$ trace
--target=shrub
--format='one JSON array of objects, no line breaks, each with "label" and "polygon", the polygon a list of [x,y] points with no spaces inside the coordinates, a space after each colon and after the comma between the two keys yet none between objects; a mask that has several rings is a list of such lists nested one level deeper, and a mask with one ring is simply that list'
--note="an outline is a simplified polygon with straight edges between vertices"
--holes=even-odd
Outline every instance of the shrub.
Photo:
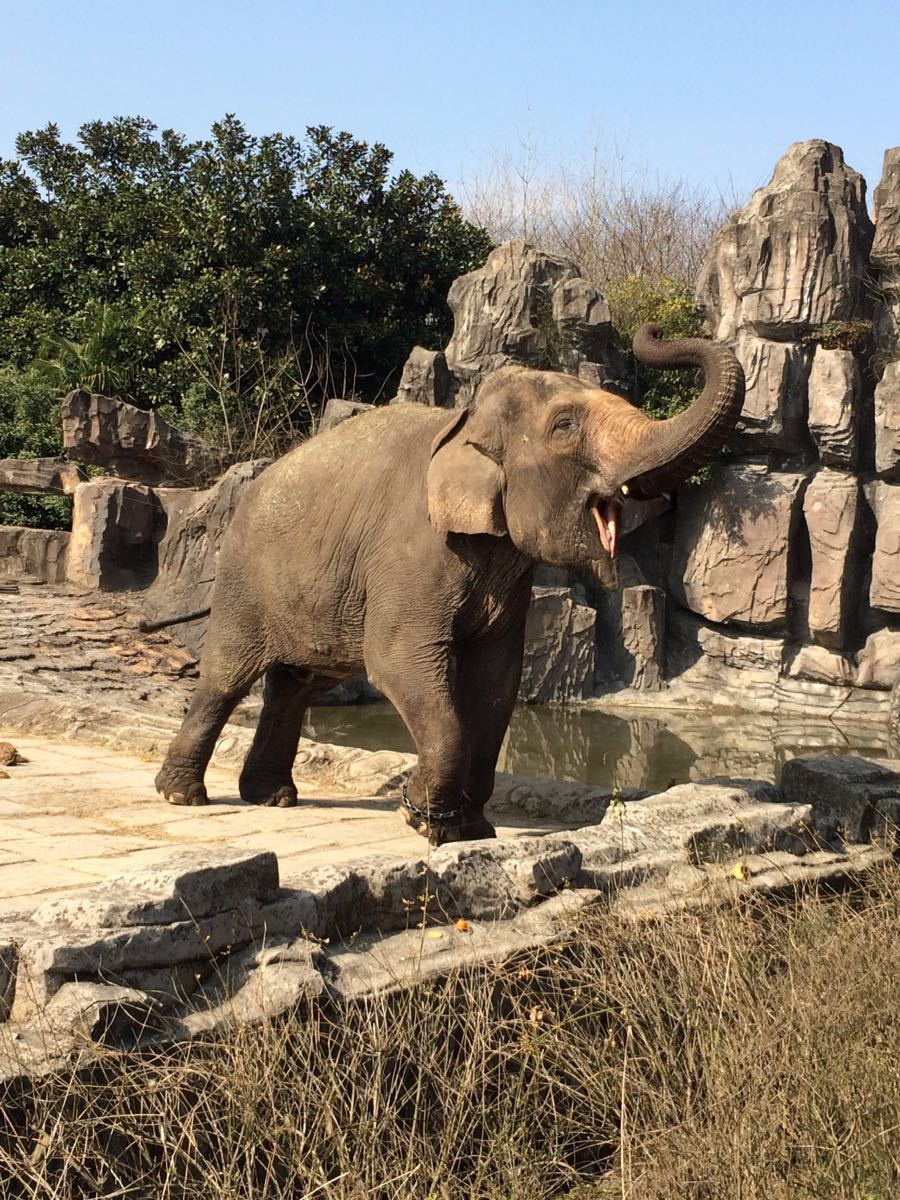
[{"label": "shrub", "polygon": [[[637,329],[646,322],[653,322],[662,326],[665,336],[670,338],[699,336],[702,331],[702,314],[689,287],[685,282],[669,277],[653,280],[638,276],[630,276],[610,281],[606,289],[614,326],[623,345],[628,348]],[[683,370],[661,371],[634,363],[638,400],[642,408],[653,418],[667,418],[688,406],[699,395],[695,379]]]},{"label": "shrub", "polygon": [[[59,455],[60,437],[58,406],[60,392],[35,370],[24,370],[8,365],[0,368],[0,458],[29,458]],[[71,498],[18,495],[0,491],[0,524],[19,525],[43,528],[69,528],[71,521]]]}]

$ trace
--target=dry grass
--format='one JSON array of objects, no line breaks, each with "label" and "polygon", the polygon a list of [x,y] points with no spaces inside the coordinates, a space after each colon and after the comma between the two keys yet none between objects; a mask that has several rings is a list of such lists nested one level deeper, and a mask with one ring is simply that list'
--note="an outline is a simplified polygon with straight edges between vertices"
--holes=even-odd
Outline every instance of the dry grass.
[{"label": "dry grass", "polygon": [[517,156],[500,157],[487,172],[463,184],[461,201],[466,217],[486,228],[497,243],[518,237],[577,262],[585,277],[605,293],[611,282],[636,277],[653,282],[666,279],[692,285],[714,233],[740,204],[737,196],[712,195],[681,180],[668,180],[597,145],[578,162],[556,165],[542,160],[534,144],[526,143]]},{"label": "dry grass", "polygon": [[889,871],[862,897],[810,897],[777,906],[735,907],[672,916],[664,922],[628,926],[595,915],[567,943],[492,971],[470,971],[398,996],[355,1005],[348,1012],[320,1007],[298,1019],[161,1056],[115,1058],[78,1079],[56,1077],[3,1099],[0,1133],[0,1195],[4,1197],[146,1197],[154,1200],[321,1197],[338,1200],[540,1200],[545,1197],[735,1200],[890,1200],[900,1192],[900,876]]}]

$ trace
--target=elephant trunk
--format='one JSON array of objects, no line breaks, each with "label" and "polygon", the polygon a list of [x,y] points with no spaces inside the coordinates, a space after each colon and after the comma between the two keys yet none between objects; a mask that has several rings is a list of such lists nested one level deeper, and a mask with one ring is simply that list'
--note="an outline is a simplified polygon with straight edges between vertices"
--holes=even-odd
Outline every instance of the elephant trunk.
[{"label": "elephant trunk", "polygon": [[628,493],[638,499],[651,498],[678,486],[718,453],[735,424],[743,406],[745,383],[742,367],[731,351],[710,341],[696,338],[663,340],[661,326],[648,324],[641,327],[634,337],[633,350],[638,362],[661,369],[701,367],[706,381],[701,395],[688,409],[667,420],[654,420],[644,417],[633,427],[634,439],[625,470]]}]

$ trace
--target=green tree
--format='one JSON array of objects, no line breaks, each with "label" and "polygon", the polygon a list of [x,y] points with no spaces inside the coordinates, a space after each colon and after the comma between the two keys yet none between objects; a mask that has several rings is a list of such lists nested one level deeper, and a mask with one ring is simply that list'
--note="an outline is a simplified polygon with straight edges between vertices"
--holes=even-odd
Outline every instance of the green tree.
[{"label": "green tree", "polygon": [[437,347],[448,338],[452,321],[444,299],[454,277],[482,262],[492,243],[484,231],[465,221],[438,177],[404,171],[391,178],[391,152],[322,126],[308,129],[303,140],[278,133],[256,139],[232,115],[213,125],[210,138],[194,142],[138,116],[85,124],[74,145],[63,141],[55,124],[17,138],[17,159],[0,163],[0,359],[24,368],[33,362],[60,387],[90,379],[230,441],[236,450],[249,429],[256,445],[267,429],[275,443],[302,431],[325,394],[338,384],[372,400],[397,373],[413,343]]},{"label": "green tree", "polygon": [[[0,367],[0,458],[13,457],[25,458],[55,456],[59,453],[60,437],[56,389],[34,370],[23,371],[11,365]],[[0,524],[23,525],[51,528],[68,528],[71,517],[71,498],[31,496],[0,492]]]}]

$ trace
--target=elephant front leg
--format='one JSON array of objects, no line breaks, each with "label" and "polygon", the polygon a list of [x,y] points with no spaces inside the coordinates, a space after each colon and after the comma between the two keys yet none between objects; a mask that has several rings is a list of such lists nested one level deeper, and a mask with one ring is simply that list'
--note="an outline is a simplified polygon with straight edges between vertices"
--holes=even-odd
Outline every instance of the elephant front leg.
[{"label": "elephant front leg", "polygon": [[515,705],[521,676],[524,647],[524,623],[499,638],[471,643],[459,652],[456,685],[457,706],[462,716],[464,734],[469,746],[469,768],[464,788],[468,807],[462,835],[466,840],[496,837],[495,827],[484,815],[484,808],[493,793],[496,765]]},{"label": "elephant front leg", "polygon": [[385,654],[367,662],[368,675],[397,709],[415,743],[419,761],[404,788],[400,812],[410,826],[436,846],[472,835],[464,833],[469,805],[463,791],[470,767],[469,749],[462,722],[451,691],[449,651],[427,651],[417,654]]}]

